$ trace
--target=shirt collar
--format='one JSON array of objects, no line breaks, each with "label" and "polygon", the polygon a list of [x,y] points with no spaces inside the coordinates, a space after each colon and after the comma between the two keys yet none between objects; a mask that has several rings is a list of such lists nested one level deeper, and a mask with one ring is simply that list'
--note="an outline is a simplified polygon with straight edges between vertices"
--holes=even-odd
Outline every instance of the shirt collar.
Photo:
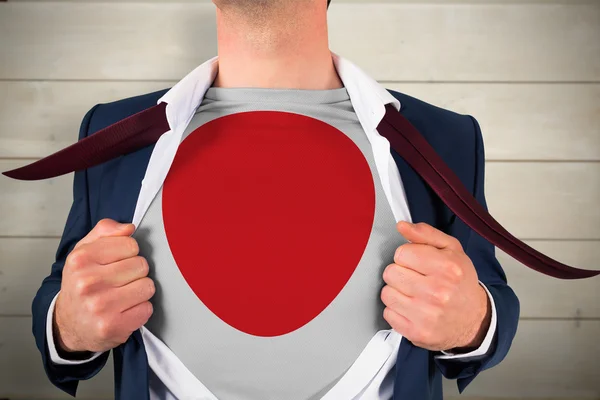
[{"label": "shirt collar", "polygon": [[[212,86],[218,70],[218,55],[197,67],[162,96],[158,101],[167,103],[166,116],[170,129],[159,138],[151,154],[134,213],[133,222],[136,227],[143,217],[153,199],[158,192],[169,170],[184,132],[201,103],[208,88]],[[353,63],[331,51],[335,68],[347,91],[354,110],[368,138],[385,195],[391,205],[392,197],[389,179],[388,160],[390,156],[390,143],[375,130],[385,114],[385,105],[391,103],[399,112],[401,103],[385,89]]]},{"label": "shirt collar", "polygon": [[[365,130],[370,131],[375,130],[385,114],[385,105],[392,104],[399,111],[401,106],[399,100],[393,96],[381,85],[349,60],[335,53],[330,50],[336,70],[348,93],[354,109]],[[200,65],[181,80],[159,99],[158,103],[167,102],[166,113],[168,122],[171,130],[183,123],[187,124],[201,103],[206,91],[212,84],[217,75],[218,67],[218,55]]]}]

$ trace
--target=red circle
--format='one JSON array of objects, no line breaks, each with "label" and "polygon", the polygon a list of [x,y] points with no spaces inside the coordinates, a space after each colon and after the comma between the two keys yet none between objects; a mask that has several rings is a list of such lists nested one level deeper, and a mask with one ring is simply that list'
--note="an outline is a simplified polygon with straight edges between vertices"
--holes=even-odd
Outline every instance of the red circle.
[{"label": "red circle", "polygon": [[319,120],[298,114],[273,111],[253,111],[233,114],[213,120],[196,129],[180,145],[163,187],[162,201],[164,224],[167,240],[177,265],[188,284],[201,301],[219,318],[236,329],[256,336],[276,336],[294,331],[312,320],[330,304],[347,283],[362,257],[372,229],[375,210],[375,190],[370,167],[357,145],[341,131]]}]

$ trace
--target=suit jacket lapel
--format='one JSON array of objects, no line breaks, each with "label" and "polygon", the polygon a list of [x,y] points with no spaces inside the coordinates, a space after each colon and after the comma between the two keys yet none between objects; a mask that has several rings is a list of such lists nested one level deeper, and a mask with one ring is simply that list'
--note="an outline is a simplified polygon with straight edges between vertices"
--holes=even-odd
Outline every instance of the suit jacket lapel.
[{"label": "suit jacket lapel", "polygon": [[[428,350],[416,347],[404,337],[400,345],[396,363],[396,371],[394,397],[403,398],[415,398],[415,393],[423,394],[430,392],[429,369],[435,366],[432,360],[432,356]],[[393,148],[389,149],[398,168],[405,191],[409,209],[413,223],[424,222],[433,226],[440,226],[444,218],[442,210],[439,203],[439,199],[424,181]],[[401,113],[406,111],[403,105]]]},{"label": "suit jacket lapel", "polygon": [[393,148],[390,148],[392,156],[398,168],[405,191],[410,212],[413,223],[424,222],[434,226],[436,222],[436,216],[435,195],[422,179]]},{"label": "suit jacket lapel", "polygon": [[[410,212],[413,223],[424,222],[435,227],[443,232],[448,233],[450,227],[454,221],[455,215],[448,208],[439,197],[410,165],[390,146],[390,152],[398,168],[405,191]],[[410,110],[402,103],[401,114],[410,121]],[[426,133],[421,131],[422,134]]]}]

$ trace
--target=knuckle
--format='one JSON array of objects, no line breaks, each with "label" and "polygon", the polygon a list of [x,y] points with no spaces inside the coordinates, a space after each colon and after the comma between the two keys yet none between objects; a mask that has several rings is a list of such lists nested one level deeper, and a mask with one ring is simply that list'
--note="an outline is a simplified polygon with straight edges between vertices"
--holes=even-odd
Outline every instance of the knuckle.
[{"label": "knuckle", "polygon": [[455,265],[451,270],[451,272],[454,278],[460,281],[464,277],[464,273],[463,269],[458,265]]},{"label": "knuckle", "polygon": [[74,250],[67,256],[66,263],[69,267],[77,269],[82,267],[86,264],[88,256],[88,252],[87,247],[83,246],[75,250]]},{"label": "knuckle", "polygon": [[451,271],[457,266],[454,257],[451,255],[447,255],[444,260],[443,265],[446,271]]},{"label": "knuckle", "polygon": [[155,293],[156,292],[156,288],[155,284],[153,280],[149,278],[145,278],[143,279],[147,279],[148,283],[146,285],[146,289],[148,297],[148,298],[152,297]]},{"label": "knuckle", "polygon": [[148,262],[145,257],[140,256],[136,256],[138,263],[139,263],[140,273],[143,276],[147,276],[149,273],[149,266]]},{"label": "knuckle", "polygon": [[147,314],[149,318],[153,313],[153,305],[150,301],[146,302],[147,306]]},{"label": "knuckle", "polygon": [[393,316],[393,311],[388,307],[386,307],[383,312],[383,316],[386,321],[391,325],[393,325],[395,322]]},{"label": "knuckle", "polygon": [[135,314],[132,314],[130,323],[132,324],[131,327],[134,327],[134,330],[139,328],[148,322],[153,313],[153,306],[150,301],[146,301],[139,304],[136,308]]},{"label": "knuckle", "polygon": [[74,285],[74,290],[77,295],[82,296],[86,296],[91,293],[96,280],[93,276],[80,276],[75,280]]},{"label": "knuckle", "polygon": [[450,241],[452,246],[453,246],[457,249],[462,249],[462,245],[459,240],[455,237],[454,236],[450,236]]},{"label": "knuckle", "polygon": [[393,263],[388,265],[387,266],[384,270],[383,274],[383,278],[386,283],[389,283],[393,278],[395,271],[393,270],[397,267],[396,264]]},{"label": "knuckle", "polygon": [[400,264],[401,257],[402,257],[405,252],[406,248],[406,245],[401,245],[395,250],[394,257],[393,257],[395,262],[399,264]]},{"label": "knuckle", "polygon": [[439,308],[435,308],[432,310],[431,317],[432,321],[435,325],[436,324],[440,321],[441,321],[444,313],[443,309]]},{"label": "knuckle", "polygon": [[436,302],[442,305],[447,305],[450,301],[450,291],[445,288],[441,287],[438,287],[431,291],[432,296]]},{"label": "knuckle", "polygon": [[395,330],[399,332],[403,332],[406,330],[405,328],[400,322],[399,318],[396,317],[395,313],[392,309],[388,308],[385,308],[383,314],[384,318],[389,325]]},{"label": "knuckle", "polygon": [[101,298],[92,298],[94,299],[90,299],[87,303],[87,308],[89,312],[93,315],[98,315],[102,313],[105,309],[106,306],[106,302]]},{"label": "knuckle", "polygon": [[139,246],[137,242],[134,238],[130,237],[124,237],[126,245],[131,253],[134,255],[138,255],[139,253]]},{"label": "knuckle", "polygon": [[392,288],[387,285],[382,288],[380,297],[383,303],[388,306],[392,304],[393,304],[393,297]]},{"label": "knuckle", "polygon": [[426,231],[429,227],[426,223],[422,222],[418,222],[420,223],[415,224],[415,229],[422,232]]},{"label": "knuckle", "polygon": [[450,259],[447,263],[446,268],[448,275],[448,276],[452,283],[460,282],[464,276],[464,272],[457,259]]},{"label": "knuckle", "polygon": [[145,301],[151,298],[155,293],[156,289],[154,281],[148,277],[144,277],[132,283],[129,287],[132,295],[139,299],[143,299]]},{"label": "knuckle", "polygon": [[104,231],[109,229],[113,226],[114,222],[109,218],[103,218],[96,224],[95,228],[101,231]]},{"label": "knuckle", "polygon": [[110,339],[112,335],[112,325],[108,319],[106,318],[98,318],[97,322],[96,323],[96,334],[99,339],[103,341],[106,341]]},{"label": "knuckle", "polygon": [[447,271],[447,275],[451,282],[456,282],[461,280],[463,276],[463,271],[456,257],[451,257],[446,260],[445,270]]}]

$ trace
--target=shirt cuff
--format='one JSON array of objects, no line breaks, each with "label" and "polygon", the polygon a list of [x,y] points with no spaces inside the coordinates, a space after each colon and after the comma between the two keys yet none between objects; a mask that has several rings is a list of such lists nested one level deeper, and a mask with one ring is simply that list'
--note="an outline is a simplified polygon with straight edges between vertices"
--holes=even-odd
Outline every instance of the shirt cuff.
[{"label": "shirt cuff", "polygon": [[56,294],[50,305],[47,316],[46,325],[46,331],[47,343],[49,351],[51,361],[55,364],[62,365],[78,365],[87,363],[94,360],[102,354],[102,352],[98,352],[94,353],[90,358],[83,360],[68,360],[63,358],[59,356],[55,343],[53,335],[53,317],[56,299],[57,299],[58,293]]},{"label": "shirt cuff", "polygon": [[490,326],[486,335],[482,343],[479,348],[470,352],[462,354],[455,354],[448,352],[442,351],[443,355],[438,355],[434,357],[437,359],[444,359],[444,360],[465,358],[478,356],[485,355],[489,350],[493,340],[496,331],[497,319],[495,303],[493,297],[485,285],[480,281],[478,282],[482,285],[485,290],[487,294],[491,304],[491,308],[492,312]]}]

